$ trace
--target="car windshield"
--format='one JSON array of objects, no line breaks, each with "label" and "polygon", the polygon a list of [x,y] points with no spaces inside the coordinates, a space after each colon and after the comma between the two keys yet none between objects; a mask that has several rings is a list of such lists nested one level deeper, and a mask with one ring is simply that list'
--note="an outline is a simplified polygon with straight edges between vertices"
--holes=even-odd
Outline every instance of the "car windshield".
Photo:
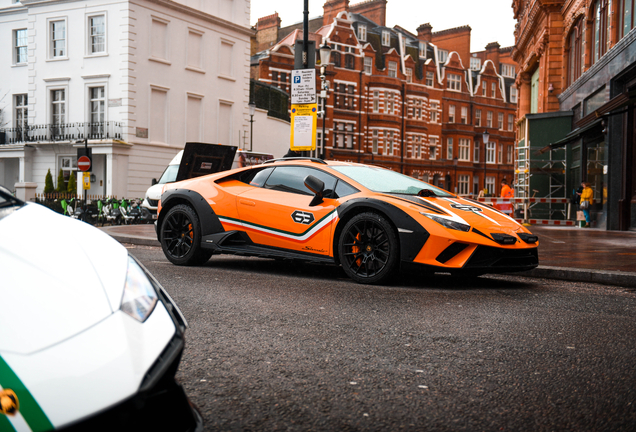
[{"label": "car windshield", "polygon": [[25,204],[20,200],[14,197],[7,189],[0,185],[0,219],[4,218],[10,214],[15,210]]},{"label": "car windshield", "polygon": [[333,169],[341,173],[369,189],[375,192],[386,193],[393,193],[413,195],[417,195],[420,191],[425,190],[432,191],[436,196],[449,197],[453,195],[441,189],[411,177],[385,169],[377,167],[355,165],[351,166],[332,166]]},{"label": "car windshield", "polygon": [[168,166],[162,175],[158,182],[158,184],[162,184],[174,182],[176,179],[178,173],[179,167],[179,165],[168,165]]}]

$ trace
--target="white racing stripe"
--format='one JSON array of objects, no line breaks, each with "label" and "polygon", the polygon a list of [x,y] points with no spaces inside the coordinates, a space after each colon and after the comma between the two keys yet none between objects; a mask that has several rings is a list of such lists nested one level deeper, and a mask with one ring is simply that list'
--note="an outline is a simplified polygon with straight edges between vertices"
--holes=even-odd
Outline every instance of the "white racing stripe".
[{"label": "white racing stripe", "polygon": [[452,216],[451,217],[441,214],[432,214],[435,216],[445,219],[464,224],[469,226],[471,225],[458,215],[446,208],[438,205],[433,202],[424,198],[419,198],[425,200],[429,204],[439,209],[441,212],[448,213]]},{"label": "white racing stripe", "polygon": [[220,216],[219,219],[224,223],[247,228],[276,236],[299,241],[303,241],[312,237],[316,232],[332,222],[334,220],[338,218],[338,212],[334,210],[331,214],[314,226],[311,229],[301,236],[267,228],[246,223],[239,221],[226,219]]},{"label": "white racing stripe", "polygon": [[[508,215],[502,212],[498,211],[496,212],[508,219],[512,222],[519,226],[521,226],[517,221]],[[495,211],[492,207],[488,206],[485,206],[481,204],[478,205],[491,211]],[[476,206],[478,204],[470,202]]]},{"label": "white racing stripe", "polygon": [[[447,198],[441,198],[449,202],[456,203],[454,204],[465,206],[469,206],[482,208],[482,209],[487,210],[494,211],[486,206],[478,205],[476,203],[470,202],[464,203],[456,201],[458,200],[454,200]],[[471,212],[488,220],[497,225],[502,225],[498,223],[498,222],[491,218],[486,215],[483,210],[480,212]]]}]

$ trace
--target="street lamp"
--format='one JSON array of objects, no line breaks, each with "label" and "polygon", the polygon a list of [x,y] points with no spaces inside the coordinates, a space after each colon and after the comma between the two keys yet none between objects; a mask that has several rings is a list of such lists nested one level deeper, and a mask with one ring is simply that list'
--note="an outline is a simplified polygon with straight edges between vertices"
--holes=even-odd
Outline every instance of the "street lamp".
[{"label": "street lamp", "polygon": [[487,147],[489,140],[489,134],[487,130],[486,129],[483,133],[482,137],[484,145],[484,156],[483,154],[484,160],[484,194],[485,196],[486,186],[486,173],[487,153]]},{"label": "street lamp", "polygon": [[325,156],[324,152],[325,146],[325,132],[326,114],[327,92],[329,87],[329,83],[326,79],[326,66],[330,63],[331,47],[325,42],[319,49],[321,64],[320,74],[321,84],[321,89],[320,98],[323,100],[321,113],[322,119],[322,126],[321,147],[319,151],[318,157],[324,160]]},{"label": "street lamp", "polygon": [[250,102],[248,106],[249,107],[250,123],[250,151],[254,150],[253,149],[253,124],[254,120],[253,119],[255,112],[255,110],[256,106],[254,102]]}]

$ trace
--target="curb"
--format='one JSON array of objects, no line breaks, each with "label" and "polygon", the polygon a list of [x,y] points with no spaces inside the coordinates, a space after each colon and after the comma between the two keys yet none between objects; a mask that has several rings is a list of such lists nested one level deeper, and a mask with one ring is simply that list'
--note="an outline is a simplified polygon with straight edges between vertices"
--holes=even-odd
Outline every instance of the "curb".
[{"label": "curb", "polygon": [[[631,288],[636,288],[636,273],[628,272],[581,269],[576,268],[544,266],[540,266],[530,271],[511,273],[507,274],[534,278],[564,280],[574,282],[580,282],[593,283]],[[121,243],[126,243],[144,246],[152,246],[161,247],[160,242],[155,239],[142,236],[118,234],[107,229],[102,228],[102,230]]]},{"label": "curb", "polygon": [[111,229],[114,227],[99,227],[99,229],[121,243],[125,243],[138,245],[145,246],[154,246],[161,247],[160,242],[155,238],[150,238],[146,236],[143,236],[131,234],[122,234],[115,231],[117,230]]},{"label": "curb", "polygon": [[108,233],[110,236],[121,243],[125,243],[144,246],[152,246],[161,247],[160,241],[153,239],[149,239],[145,237],[136,236],[132,235],[121,235]]},{"label": "curb", "polygon": [[593,270],[562,267],[539,266],[531,271],[513,273],[516,275],[537,278],[555,279],[568,281],[594,283],[619,286],[632,288],[636,288],[636,273],[616,271]]}]

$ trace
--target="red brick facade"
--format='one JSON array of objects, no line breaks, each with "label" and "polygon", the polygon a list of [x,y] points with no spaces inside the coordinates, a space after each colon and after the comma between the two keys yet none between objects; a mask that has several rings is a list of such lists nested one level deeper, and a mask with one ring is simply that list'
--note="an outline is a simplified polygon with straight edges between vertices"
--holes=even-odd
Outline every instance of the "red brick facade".
[{"label": "red brick facade", "polygon": [[[389,28],[382,25],[386,9],[386,0],[373,0],[349,7],[348,0],[332,0],[325,4],[325,25],[315,33],[333,48],[331,62],[327,69],[327,79],[330,83],[327,104],[325,148],[326,158],[380,165],[424,180],[461,194],[474,194],[484,186],[484,174],[488,179],[490,190],[498,194],[502,178],[513,178],[514,146],[514,131],[516,103],[510,101],[510,87],[515,79],[501,76],[499,65],[503,58],[514,69],[508,50],[500,50],[498,43],[473,57],[479,58],[479,67],[471,71],[470,26],[433,33],[430,24],[419,26],[417,36],[399,27]],[[289,78],[293,64],[293,50],[289,38],[284,38],[269,51],[259,55],[259,79],[290,91]],[[490,143],[487,150],[482,140],[484,130],[490,133]],[[318,143],[322,140],[322,121],[318,119]],[[483,163],[486,152],[489,163]],[[338,10],[330,22],[326,15],[332,16]]]},{"label": "red brick facade", "polygon": [[515,34],[516,45],[512,53],[513,58],[519,65],[517,84],[520,90],[518,118],[522,118],[529,113],[539,113],[559,111],[560,107],[558,97],[620,40],[625,36],[634,24],[624,22],[627,12],[630,18],[633,14],[631,1],[613,0],[555,0],[534,2],[526,0],[514,0],[512,5],[515,18],[518,22]]}]

